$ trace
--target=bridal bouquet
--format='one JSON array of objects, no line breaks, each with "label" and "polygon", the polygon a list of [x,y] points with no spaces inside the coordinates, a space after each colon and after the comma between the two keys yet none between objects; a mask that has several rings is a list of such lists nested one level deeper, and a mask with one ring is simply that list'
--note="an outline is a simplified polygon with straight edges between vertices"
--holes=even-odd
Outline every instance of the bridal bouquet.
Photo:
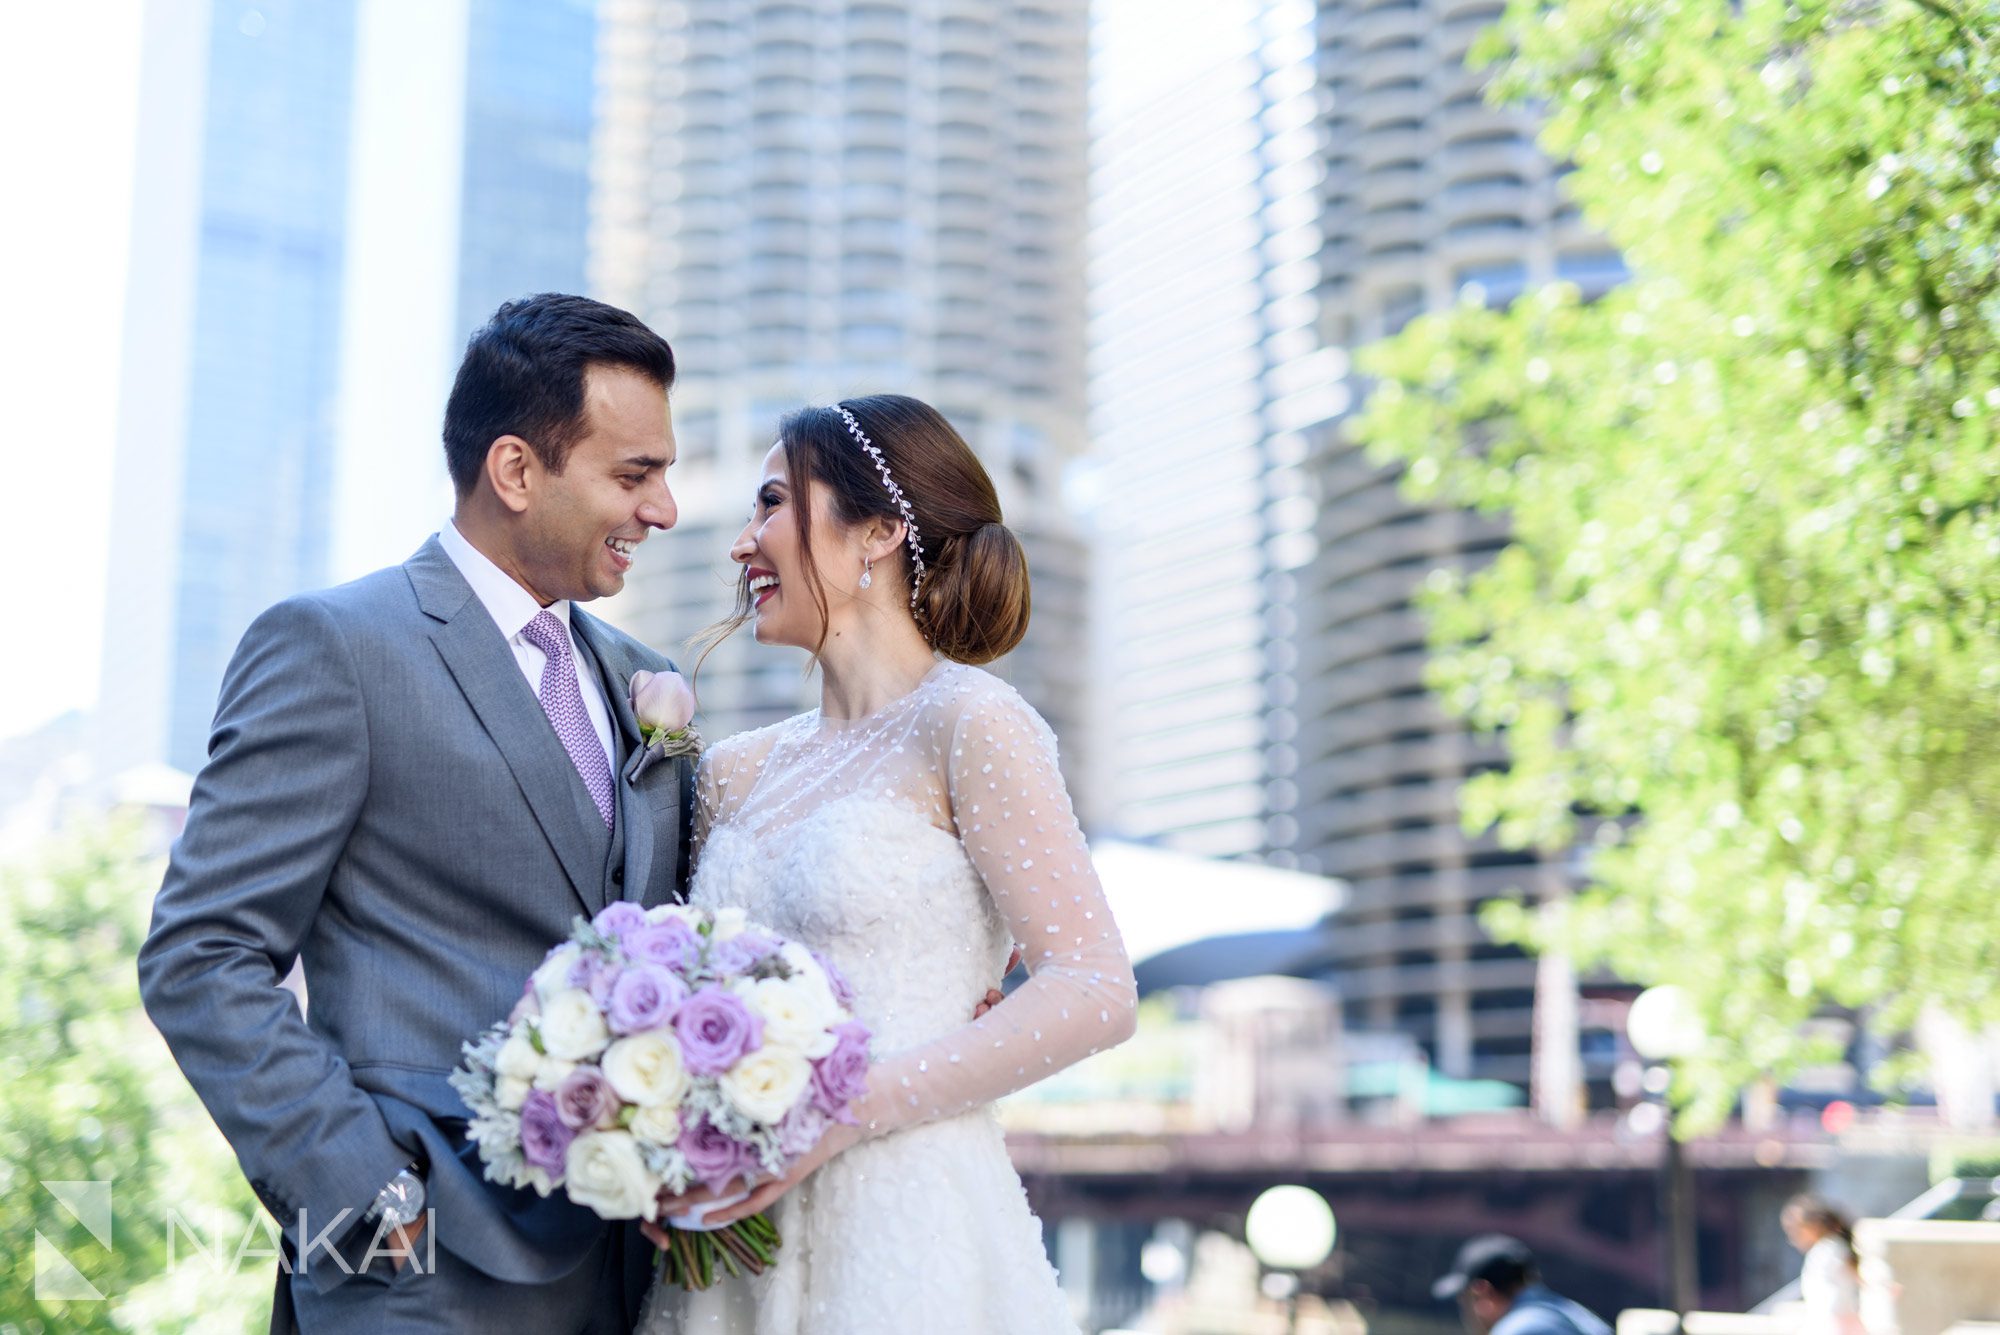
[{"label": "bridal bouquet", "polygon": [[[779,1175],[817,1144],[831,1122],[853,1123],[852,1104],[864,1094],[869,1064],[867,1028],[852,1018],[850,988],[829,960],[751,924],[740,908],[708,911],[674,904],[646,909],[620,901],[575,928],[534,973],[513,1015],[464,1047],[466,1060],[450,1079],[473,1114],[468,1136],[478,1145],[488,1179],[547,1195],[557,1187],[606,1219],[659,1219],[658,1198],[702,1184],[716,1191],[737,1178]],[[760,1214],[717,1229],[704,1229],[698,1216],[670,1219],[673,1245],[662,1252],[666,1280],[693,1288],[708,1287],[717,1271],[762,1273],[780,1242],[775,1226]]]}]

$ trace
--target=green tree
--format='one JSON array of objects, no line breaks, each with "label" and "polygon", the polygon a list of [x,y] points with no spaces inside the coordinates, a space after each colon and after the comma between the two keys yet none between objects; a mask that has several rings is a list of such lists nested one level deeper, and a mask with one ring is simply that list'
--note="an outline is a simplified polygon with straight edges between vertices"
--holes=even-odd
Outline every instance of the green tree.
[{"label": "green tree", "polygon": [[1356,428],[1378,458],[1401,463],[1416,495],[1507,515],[1514,540],[1486,569],[1438,572],[1425,593],[1438,646],[1434,683],[1449,707],[1482,728],[1507,729],[1511,765],[1466,786],[1464,817],[1514,845],[1589,846],[1591,888],[1538,918],[1508,904],[1488,915],[1496,931],[1644,982],[1671,979],[1690,989],[1716,1038],[1682,1083],[1697,1122],[1720,1116],[1744,1081],[1807,1058],[1800,1024],[1827,1003],[1866,1010],[1890,1033],[1934,1005],[1970,1022],[2000,1021],[2000,861],[2000,442],[2000,206],[2000,4],[1959,1],[1514,0],[1480,54],[1498,62],[1494,93],[1543,113],[1545,149],[1576,166],[1565,184],[1628,259],[1633,280],[1592,304],[1564,285],[1530,294],[1502,312],[1468,304],[1412,324],[1363,359],[1377,383]]},{"label": "green tree", "polygon": [[[37,863],[0,868],[0,1231],[10,1242],[0,1289],[0,1331],[241,1331],[262,1326],[276,1263],[253,1255],[238,1268],[233,1262],[247,1235],[252,1250],[274,1246],[259,1223],[260,1210],[214,1125],[193,1095],[140,1007],[134,963],[161,874],[157,859],[145,857],[138,826],[122,823],[70,837]],[[45,1183],[109,1183],[110,1245],[96,1233],[92,1202],[108,1199],[102,1189],[71,1192],[74,1214]],[[102,1301],[78,1297],[77,1279],[104,1296]]]}]

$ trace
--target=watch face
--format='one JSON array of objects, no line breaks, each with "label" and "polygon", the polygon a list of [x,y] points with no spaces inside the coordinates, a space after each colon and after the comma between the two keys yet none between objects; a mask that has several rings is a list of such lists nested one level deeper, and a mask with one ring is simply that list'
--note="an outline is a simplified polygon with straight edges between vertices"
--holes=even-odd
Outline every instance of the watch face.
[{"label": "watch face", "polygon": [[425,1195],[422,1181],[405,1171],[391,1181],[385,1189],[385,1204],[383,1215],[399,1227],[413,1223],[423,1210]]}]

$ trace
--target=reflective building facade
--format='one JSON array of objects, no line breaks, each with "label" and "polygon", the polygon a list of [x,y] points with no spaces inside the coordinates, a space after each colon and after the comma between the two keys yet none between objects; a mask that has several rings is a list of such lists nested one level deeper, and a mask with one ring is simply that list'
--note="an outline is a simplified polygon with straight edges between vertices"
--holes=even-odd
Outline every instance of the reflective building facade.
[{"label": "reflective building facade", "polygon": [[[508,296],[583,286],[597,21],[592,0],[455,0],[413,16],[389,0],[158,0],[148,7],[118,447],[100,727],[117,766],[160,760],[191,773],[201,766],[222,674],[243,632],[259,612],[285,597],[359,573],[338,549],[400,506],[394,532],[375,539],[368,566],[403,557],[444,517],[438,417],[464,335]],[[364,131],[404,113],[370,103],[405,61],[436,81],[421,97],[422,133]],[[399,397],[382,394],[384,360],[406,376]],[[435,147],[436,162],[415,162],[404,137]],[[356,464],[357,441],[375,453]]]},{"label": "reflective building facade", "polygon": [[258,612],[291,593],[325,582],[330,545],[332,480],[356,4],[198,5],[149,8],[134,203],[134,245],[114,500],[102,718],[121,765],[162,759],[190,773],[201,764],[222,672],[241,634]]}]

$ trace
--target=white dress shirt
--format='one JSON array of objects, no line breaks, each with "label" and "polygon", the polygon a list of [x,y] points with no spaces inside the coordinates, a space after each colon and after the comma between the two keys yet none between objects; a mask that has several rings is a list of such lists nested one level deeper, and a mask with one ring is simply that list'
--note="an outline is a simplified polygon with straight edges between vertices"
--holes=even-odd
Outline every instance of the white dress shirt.
[{"label": "white dress shirt", "polygon": [[538,696],[547,660],[541,649],[528,640],[523,631],[542,609],[555,615],[567,632],[583,703],[615,777],[618,768],[612,742],[610,717],[597,675],[581,657],[570,622],[570,602],[564,599],[543,609],[523,587],[474,546],[458,530],[449,518],[437,533],[440,545],[466,580],[508,642],[532,692]]}]

